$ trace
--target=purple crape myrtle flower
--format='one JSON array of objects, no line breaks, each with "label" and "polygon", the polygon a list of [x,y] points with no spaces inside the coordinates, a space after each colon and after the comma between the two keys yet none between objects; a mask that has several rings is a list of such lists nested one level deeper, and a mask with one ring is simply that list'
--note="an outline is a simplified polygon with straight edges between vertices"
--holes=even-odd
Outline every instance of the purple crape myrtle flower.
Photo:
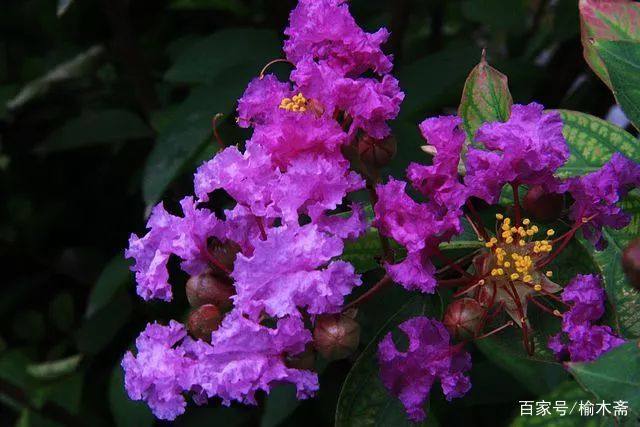
[{"label": "purple crape myrtle flower", "polygon": [[278,81],[274,75],[267,75],[255,79],[250,83],[238,104],[238,122],[242,127],[254,126],[254,133],[250,141],[263,147],[271,155],[272,159],[278,166],[285,168],[297,157],[307,154],[319,154],[334,158],[341,158],[340,147],[348,142],[347,135],[337,121],[330,114],[323,114],[323,109],[318,103],[289,88],[289,84]]},{"label": "purple crape myrtle flower", "polygon": [[359,27],[349,12],[347,1],[343,0],[301,0],[290,15],[290,25],[284,32],[290,38],[285,42],[284,49],[288,60],[296,64],[310,55],[315,60],[325,63],[345,75],[352,74],[360,74],[370,69],[379,74],[389,73],[392,67],[392,57],[384,54],[380,47],[389,38],[389,32],[383,28],[372,34],[364,31]]},{"label": "purple crape myrtle flower", "polygon": [[[286,58],[296,67],[290,77],[304,97],[315,99],[330,117],[341,110],[352,120],[348,135],[353,136],[359,128],[376,139],[385,138],[390,132],[386,121],[396,117],[404,96],[399,87],[397,80],[389,74],[392,68],[391,57],[382,52],[380,45],[385,42],[389,34],[385,28],[373,34],[366,33],[358,26],[348,10],[347,1],[325,0],[318,1],[304,0],[291,12],[290,25],[284,32],[289,37],[285,44]],[[368,69],[377,74],[380,78],[360,77]]]},{"label": "purple crape myrtle flower", "polygon": [[197,209],[193,198],[188,197],[180,201],[184,216],[180,217],[169,214],[160,202],[153,210],[147,224],[149,232],[141,238],[132,233],[129,242],[129,247],[125,252],[126,258],[132,258],[136,261],[132,269],[136,273],[137,289],[138,294],[145,300],[157,298],[169,301],[172,297],[171,287],[168,281],[167,263],[170,255],[175,254],[183,260],[181,265],[184,271],[192,275],[200,273],[206,269],[208,260],[207,241],[208,237],[215,237],[226,241],[226,234],[225,225],[215,217],[215,214],[205,209]]},{"label": "purple crape myrtle flower", "polygon": [[204,404],[210,398],[219,397],[226,406],[232,401],[255,404],[255,394],[259,389],[269,393],[272,386],[281,383],[293,383],[296,387],[299,400],[312,396],[318,388],[317,374],[311,371],[289,368],[285,362],[285,357],[300,354],[311,339],[311,335],[299,318],[280,319],[274,329],[263,326],[243,317],[235,311],[228,314],[220,327],[212,333],[211,344],[188,337],[184,326],[174,320],[167,326],[150,323],[136,341],[137,354],[127,353],[122,362],[125,373],[125,387],[131,399],[147,401],[156,418],[172,420],[184,412],[186,405],[185,394],[192,394],[195,403]]},{"label": "purple crape myrtle flower", "polygon": [[259,389],[269,393],[272,386],[281,383],[290,383],[296,386],[298,400],[312,396],[318,389],[317,373],[306,370],[289,368],[286,364],[286,356],[292,356],[302,353],[312,338],[310,332],[304,328],[303,320],[293,317],[280,319],[274,329],[259,324],[242,316],[238,311],[234,310],[226,316],[220,328],[212,333],[211,345],[203,341],[186,340],[183,345],[187,354],[195,358],[196,362],[188,374],[192,379],[195,401],[203,403],[208,398],[219,397],[226,406],[232,401],[256,405],[255,394]]},{"label": "purple crape myrtle flower", "polygon": [[471,356],[461,347],[451,346],[449,333],[441,322],[425,317],[416,317],[402,323],[399,327],[406,335],[409,341],[406,352],[399,351],[394,343],[391,333],[387,334],[378,346],[378,355],[381,379],[386,388],[403,403],[410,420],[417,422],[424,420],[426,416],[423,406],[429,397],[431,388],[436,380],[440,380],[443,392],[448,400],[465,395],[471,387],[470,380],[463,373],[471,368]]},{"label": "purple crape myrtle flower", "polygon": [[345,296],[349,294],[355,286],[359,286],[361,282],[352,265],[343,261],[331,261],[342,253],[343,245],[341,238],[319,231],[316,225],[308,224],[304,226],[292,225],[268,229],[266,241],[257,239],[254,243],[255,249],[252,256],[238,255],[232,275],[237,293],[233,298],[237,309],[257,320],[263,312],[276,318],[291,315],[299,315],[299,308],[305,307],[310,314],[334,313],[339,311],[343,304]]},{"label": "purple crape myrtle flower", "polygon": [[348,162],[342,158],[332,158],[307,154],[295,158],[284,173],[272,164],[270,156],[262,146],[249,142],[243,155],[236,147],[230,147],[199,168],[195,177],[195,191],[201,201],[207,201],[210,193],[215,190],[222,188],[241,205],[247,207],[256,217],[281,218],[286,222],[297,222],[299,213],[310,214],[335,209],[349,192],[364,188],[364,182],[360,176],[354,172],[350,172]]},{"label": "purple crape myrtle flower", "polygon": [[466,187],[458,180],[458,164],[465,135],[460,128],[461,120],[452,116],[444,116],[425,120],[420,126],[423,136],[436,150],[432,166],[424,166],[414,163],[409,166],[407,173],[414,187],[429,199],[430,203],[416,203],[406,192],[406,183],[392,179],[386,184],[377,186],[378,201],[375,206],[375,225],[383,235],[393,238],[407,249],[407,257],[400,263],[386,266],[388,272],[393,279],[409,290],[419,290],[423,292],[433,292],[436,286],[435,269],[429,258],[437,251],[439,243],[449,240],[452,236],[461,232],[460,218],[462,214],[461,207],[466,199]]},{"label": "purple crape myrtle flower", "polygon": [[565,189],[570,193],[574,200],[570,213],[570,218],[576,221],[583,221],[582,230],[585,237],[594,244],[597,249],[601,250],[605,248],[606,242],[602,235],[602,228],[606,226],[616,229],[621,229],[629,224],[631,217],[622,210],[617,204],[631,189],[640,186],[640,165],[616,152],[607,163],[598,170],[581,177],[570,178],[565,185]]},{"label": "purple crape myrtle flower", "polygon": [[496,122],[486,123],[479,128],[475,136],[476,141],[483,144],[487,150],[470,147],[466,159],[466,174],[464,182],[469,188],[470,194],[491,203],[496,203],[504,184],[510,183],[530,185],[541,185],[548,191],[555,191],[558,186],[558,181],[554,176],[555,171],[569,159],[569,149],[562,133],[562,120],[558,112],[544,112],[542,104],[532,103],[527,105],[513,105],[508,122]]},{"label": "purple crape myrtle flower", "polygon": [[570,305],[570,309],[563,315],[562,331],[549,339],[548,346],[559,359],[567,358],[573,362],[591,361],[596,359],[602,354],[624,343],[623,339],[616,336],[609,326],[592,325],[604,314],[604,303],[606,296],[598,277],[594,275],[578,275],[563,289],[562,300]]},{"label": "purple crape myrtle flower", "polygon": [[125,372],[125,388],[130,398],[134,400],[145,400],[156,417],[163,419],[172,420],[185,411],[186,401],[182,393],[190,388],[190,380],[187,374],[192,367],[195,361],[185,356],[185,351],[178,345],[186,337],[187,333],[183,325],[175,321],[171,321],[169,325],[149,324],[136,340],[137,356],[128,351],[122,360],[122,366]]}]

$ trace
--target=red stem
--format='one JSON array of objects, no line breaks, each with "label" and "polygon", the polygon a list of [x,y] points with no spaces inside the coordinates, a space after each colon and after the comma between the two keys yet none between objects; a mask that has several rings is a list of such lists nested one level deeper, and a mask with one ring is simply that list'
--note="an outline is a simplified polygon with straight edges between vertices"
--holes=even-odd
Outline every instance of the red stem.
[{"label": "red stem", "polygon": [[447,257],[438,249],[436,249],[435,254],[435,255],[443,261],[450,267],[454,269],[460,273],[464,276],[468,278],[472,278],[475,276],[473,276],[464,270],[457,264],[452,261]]},{"label": "red stem", "polygon": [[528,295],[527,300],[533,303],[539,307],[539,308],[548,313],[557,317],[563,317],[559,314],[557,314],[557,309],[556,311],[552,310],[551,309],[540,302],[536,300],[536,298],[529,296]]},{"label": "red stem", "polygon": [[499,332],[511,326],[513,326],[514,322],[512,321],[508,321],[507,323],[491,331],[479,336],[474,338],[474,341],[480,340],[486,338]]},{"label": "red stem", "polygon": [[474,221],[471,221],[472,225],[475,223],[475,227],[474,228],[476,232],[480,234],[485,241],[489,241],[490,239],[486,231],[485,227],[481,218],[475,209],[470,199],[466,201],[467,208],[468,207],[471,214],[474,218]]},{"label": "red stem", "polygon": [[226,147],[225,143],[222,140],[218,132],[217,127],[217,120],[222,117],[223,117],[223,113],[218,113],[213,117],[212,121],[213,133],[216,140],[221,150],[225,149]]}]

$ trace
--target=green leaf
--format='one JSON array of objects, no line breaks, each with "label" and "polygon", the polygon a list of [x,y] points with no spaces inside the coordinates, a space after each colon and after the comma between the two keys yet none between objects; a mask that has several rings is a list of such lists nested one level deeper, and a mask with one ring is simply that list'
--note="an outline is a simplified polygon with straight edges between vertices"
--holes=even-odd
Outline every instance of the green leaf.
[{"label": "green leaf", "polygon": [[238,15],[248,14],[249,10],[240,0],[171,0],[170,5],[170,9],[185,10],[216,10],[232,12]]},{"label": "green leaf", "polygon": [[355,241],[346,241],[343,252],[342,259],[352,264],[358,273],[363,273],[374,269],[380,266],[379,260],[381,256],[381,246],[378,230],[372,227],[368,227],[366,233]]},{"label": "green leaf", "polygon": [[487,64],[484,50],[480,63],[473,68],[466,81],[462,94],[462,98],[458,110],[458,114],[463,120],[463,124],[469,141],[473,141],[476,130],[485,122],[508,121],[513,100],[509,90],[507,77]]},{"label": "green leaf", "polygon": [[563,133],[569,145],[571,154],[568,162],[558,172],[561,177],[581,175],[598,170],[616,152],[620,152],[633,160],[640,161],[640,142],[630,134],[624,130],[603,120],[588,114],[569,110],[559,110],[563,120]]},{"label": "green leaf", "polygon": [[42,145],[37,148],[37,152],[46,153],[64,151],[74,149],[115,143],[130,140],[148,138],[152,136],[152,131],[137,115],[125,110],[108,109],[86,112],[76,118],[71,119],[61,127],[53,131]]},{"label": "green leaf", "polygon": [[134,401],[129,398],[124,388],[124,377],[122,368],[118,365],[112,371],[109,383],[109,392],[108,397],[111,410],[116,426],[121,427],[143,427],[152,425],[154,418],[147,405],[140,401]]},{"label": "green leaf", "polygon": [[[559,384],[565,376],[561,365],[552,361],[551,355],[546,346],[547,334],[538,330],[534,336],[536,352],[533,356],[528,356],[523,347],[521,335],[521,331],[511,328],[497,336],[493,336],[476,342],[477,346],[487,358],[510,374],[532,393],[538,395],[549,391]],[[560,328],[556,323],[556,333]]]},{"label": "green leaf", "polygon": [[291,415],[299,405],[300,400],[297,400],[295,386],[288,384],[283,384],[272,389],[266,399],[260,425],[262,427],[277,427]]},{"label": "green leaf", "polygon": [[120,330],[127,322],[131,313],[132,307],[130,299],[126,293],[121,292],[118,297],[86,319],[76,334],[76,340],[78,348],[81,352],[91,354],[96,354],[106,347]]},{"label": "green leaf", "polygon": [[623,400],[628,402],[629,407],[636,415],[640,415],[640,350],[636,341],[630,341],[606,353],[593,362],[583,363],[567,363],[569,370],[583,387],[595,395],[598,399],[610,402]]},{"label": "green leaf", "polygon": [[[616,99],[631,122],[640,130],[640,39],[638,42],[618,41],[607,41],[604,40],[595,42],[595,47],[605,64],[611,81],[612,89]],[[640,13],[637,18],[640,20]]]},{"label": "green leaf", "polygon": [[240,96],[249,77],[246,70],[237,70],[227,75],[223,76],[217,84],[202,86],[194,89],[188,98],[173,111],[169,123],[161,128],[154,148],[148,157],[146,162],[143,180],[143,196],[147,205],[153,205],[159,200],[170,183],[184,171],[207,143],[215,143],[210,141],[212,132],[212,119],[218,113],[228,114],[232,111],[235,101]]},{"label": "green leaf", "polygon": [[[401,322],[415,316],[425,314],[427,310],[427,304],[423,298],[417,296],[403,306],[400,310],[390,317],[374,338],[366,347],[354,364],[343,385],[338,401],[335,424],[338,427],[375,426],[405,426],[413,425],[407,419],[406,414],[399,400],[389,394],[380,380],[377,359],[378,342]],[[426,423],[434,421],[433,414],[428,414]]]},{"label": "green leaf", "polygon": [[524,32],[527,29],[526,24],[527,11],[524,0],[515,0],[509,3],[509,7],[504,7],[504,2],[501,0],[467,0],[462,5],[462,10],[464,14],[469,20],[486,24],[489,28],[489,33],[494,34],[500,31]]},{"label": "green leaf", "polygon": [[[594,427],[601,426],[606,419],[601,416],[587,417],[580,415],[577,407],[572,409],[574,402],[589,401],[595,404],[593,396],[585,391],[574,381],[565,381],[549,393],[535,399],[538,402],[545,401],[550,403],[549,414],[541,415],[527,415],[519,416],[518,414],[511,424],[511,427],[532,427],[537,426],[560,427]],[[557,401],[564,401],[567,408],[565,415],[554,409]],[[534,414],[537,407],[534,406]]]},{"label": "green leaf", "polygon": [[124,288],[127,284],[131,283],[131,273],[128,267],[128,263],[122,254],[118,254],[110,260],[101,273],[97,280],[95,285],[91,291],[89,298],[85,315],[88,317],[92,315],[110,302],[120,289]]},{"label": "green leaf", "polygon": [[628,226],[620,230],[604,229],[603,234],[609,245],[602,251],[596,251],[590,243],[580,238],[581,243],[586,247],[600,274],[603,278],[608,299],[614,308],[614,316],[622,335],[628,338],[635,337],[640,337],[640,294],[630,285],[622,267],[621,260],[622,252],[629,242],[640,234],[640,196],[631,193],[622,204],[623,210],[632,215],[632,221]]},{"label": "green leaf", "polygon": [[56,13],[58,17],[60,17],[66,13],[66,12],[73,2],[73,0],[58,0]]},{"label": "green leaf", "polygon": [[73,327],[74,319],[74,303],[73,298],[69,292],[61,292],[53,299],[49,305],[49,317],[54,326],[63,332],[68,332]]},{"label": "green leaf", "polygon": [[62,359],[38,364],[28,365],[26,370],[32,377],[45,380],[48,380],[67,375],[76,370],[82,359],[82,355],[79,354]]},{"label": "green leaf", "polygon": [[[186,83],[213,83],[225,71],[235,68],[250,68],[253,75],[257,75],[264,64],[271,60],[282,56],[279,41],[275,31],[260,29],[236,28],[234,29],[223,29],[205,38],[199,40],[185,49],[165,75],[167,81]],[[224,86],[223,82],[220,87]]]},{"label": "green leaf", "polygon": [[594,41],[607,40],[619,40],[640,41],[640,5],[635,2],[623,0],[624,1],[581,0],[579,4],[581,25],[581,36],[585,60],[596,74],[611,88],[612,87],[607,70],[594,45]]},{"label": "green leaf", "polygon": [[[410,120],[415,127],[415,121],[423,119],[424,113],[430,110],[437,109],[449,102],[454,102],[461,92],[462,88],[462,82],[468,71],[475,65],[478,54],[478,47],[470,44],[457,43],[451,45],[439,52],[428,55],[404,67],[398,76],[406,95],[401,112],[402,118]],[[398,148],[402,151],[402,145]]]},{"label": "green leaf", "polygon": [[34,389],[31,394],[36,406],[40,407],[46,402],[51,402],[64,409],[71,414],[77,414],[80,410],[82,398],[82,392],[84,384],[84,372],[76,372],[74,374],[58,378],[52,381],[40,382]]}]

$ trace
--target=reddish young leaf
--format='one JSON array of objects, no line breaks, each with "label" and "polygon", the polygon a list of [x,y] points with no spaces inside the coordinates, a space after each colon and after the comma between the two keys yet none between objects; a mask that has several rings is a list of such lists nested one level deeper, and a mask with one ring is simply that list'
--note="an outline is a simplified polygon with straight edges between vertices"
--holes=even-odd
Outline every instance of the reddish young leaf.
[{"label": "reddish young leaf", "polygon": [[581,25],[581,35],[585,59],[595,73],[611,88],[611,83],[608,73],[602,60],[598,54],[593,42],[597,40],[613,40],[640,41],[640,3],[626,0],[580,0],[579,4]]},{"label": "reddish young leaf", "polygon": [[483,51],[480,63],[473,68],[466,80],[458,113],[463,120],[463,124],[466,132],[468,141],[472,141],[476,131],[484,122],[505,121],[509,118],[511,106],[513,102],[508,86],[508,80],[506,76],[490,66],[487,62]]}]

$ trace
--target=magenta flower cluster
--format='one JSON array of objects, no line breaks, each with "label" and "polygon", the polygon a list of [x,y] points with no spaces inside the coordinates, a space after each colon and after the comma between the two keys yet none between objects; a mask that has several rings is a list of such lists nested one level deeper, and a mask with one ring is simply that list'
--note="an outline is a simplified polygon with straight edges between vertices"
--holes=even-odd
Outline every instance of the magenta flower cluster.
[{"label": "magenta flower cluster", "polygon": [[[351,203],[348,217],[328,214],[344,204],[346,194],[364,188],[363,178],[349,170],[349,163],[341,153],[341,147],[352,142],[359,131],[378,138],[390,133],[386,121],[397,116],[403,96],[396,79],[389,74],[392,60],[379,49],[388,36],[386,29],[370,35],[358,27],[343,0],[302,0],[291,14],[285,47],[286,58],[293,64],[292,83],[278,81],[274,75],[263,75],[251,82],[238,103],[238,124],[254,129],[243,150],[230,146],[199,167],[194,178],[195,196],[181,200],[182,215],[172,215],[160,204],[154,208],[147,225],[150,230],[142,238],[132,234],[126,256],[134,259],[138,294],[144,299],[172,300],[172,287],[169,282],[168,261],[173,255],[181,260],[181,268],[190,275],[202,274],[214,263],[208,241],[232,242],[241,248],[229,275],[234,283],[233,307],[207,342],[189,337],[184,326],[174,320],[167,326],[149,324],[136,342],[137,351],[127,353],[123,361],[126,389],[132,399],[145,400],[158,418],[171,420],[185,411],[187,394],[199,405],[216,396],[227,406],[232,401],[254,404],[257,390],[268,392],[273,385],[284,382],[296,385],[299,399],[312,396],[319,386],[316,372],[286,366],[286,358],[301,354],[312,338],[303,321],[303,314],[316,315],[341,311],[345,296],[362,283],[351,264],[337,259],[343,252],[344,240],[358,238],[367,226],[362,206]],[[203,205],[215,190],[223,190],[237,202],[221,219]],[[265,327],[264,320],[273,318],[276,327]],[[360,76],[370,70],[376,77]]]},{"label": "magenta flower cluster", "polygon": [[597,276],[591,275],[578,275],[563,289],[562,300],[570,305],[570,310],[564,314],[562,324],[562,331],[549,339],[548,346],[560,360],[567,359],[577,362],[594,360],[607,351],[624,343],[623,339],[616,336],[610,327],[605,325],[593,325],[593,323],[602,317],[605,311],[605,293]]},{"label": "magenta flower cluster", "polygon": [[[138,293],[144,300],[172,300],[173,294],[168,267],[170,258],[178,258],[182,270],[192,277],[218,268],[233,286],[232,307],[208,341],[190,337],[185,326],[173,320],[167,326],[149,323],[136,342],[136,350],[126,354],[122,362],[127,392],[132,399],[146,401],[157,418],[172,420],[185,411],[189,396],[197,405],[217,397],[227,406],[233,401],[255,405],[257,392],[268,392],[278,383],[294,384],[299,399],[310,397],[318,390],[318,374],[287,362],[304,352],[312,342],[308,319],[343,311],[345,298],[363,282],[352,264],[341,259],[346,241],[360,237],[368,227],[362,205],[348,202],[348,195],[365,187],[365,179],[352,170],[343,150],[363,136],[378,141],[390,135],[388,121],[397,117],[404,96],[391,72],[392,58],[380,50],[389,35],[385,28],[370,34],[361,29],[349,12],[346,0],[300,0],[290,16],[283,53],[293,68],[286,83],[269,73],[252,80],[237,104],[237,124],[252,129],[252,136],[240,147],[227,147],[195,171],[193,196],[183,198],[179,215],[170,214],[161,203],[152,210],[144,237],[132,235],[125,256],[133,259]],[[408,183],[426,201],[417,201],[409,195],[406,181],[392,179],[375,187],[374,225],[382,236],[391,238],[406,250],[406,257],[397,263],[385,256],[385,268],[390,278],[412,292],[434,293],[438,284],[433,258],[441,256],[440,245],[463,232],[463,210],[474,198],[495,205],[505,186],[540,186],[546,193],[571,194],[570,218],[595,247],[603,249],[602,227],[623,228],[631,218],[616,205],[631,188],[640,185],[640,166],[617,153],[600,169],[586,176],[561,179],[556,174],[570,157],[559,113],[545,111],[540,104],[514,105],[508,121],[482,124],[469,145],[459,117],[445,116],[424,119],[419,128],[433,156],[432,165],[410,164],[406,172]],[[420,421],[426,417],[423,406],[437,380],[448,401],[469,392],[471,359],[461,343],[455,345],[443,322],[419,316],[399,325],[410,342],[405,352],[397,348],[390,333],[379,343],[378,354],[382,384],[402,402],[411,420]],[[603,316],[605,294],[596,276],[578,276],[563,290],[562,301],[571,307],[563,316],[562,332],[550,339],[549,346],[558,357],[579,361],[591,360],[623,342],[609,327],[592,324]],[[526,284],[542,276],[537,291],[558,290],[532,260],[513,252]],[[230,269],[222,265],[210,249],[211,241],[240,248]],[[215,191],[224,191],[236,204],[219,216],[205,207]],[[520,244],[544,253],[552,246],[546,241],[524,242]],[[513,289],[513,299],[525,304],[531,292]],[[522,329],[527,328],[526,316],[513,317]],[[531,232],[511,228],[506,222],[506,234]],[[490,274],[502,277],[501,267]],[[486,239],[487,249],[496,242]]]}]

